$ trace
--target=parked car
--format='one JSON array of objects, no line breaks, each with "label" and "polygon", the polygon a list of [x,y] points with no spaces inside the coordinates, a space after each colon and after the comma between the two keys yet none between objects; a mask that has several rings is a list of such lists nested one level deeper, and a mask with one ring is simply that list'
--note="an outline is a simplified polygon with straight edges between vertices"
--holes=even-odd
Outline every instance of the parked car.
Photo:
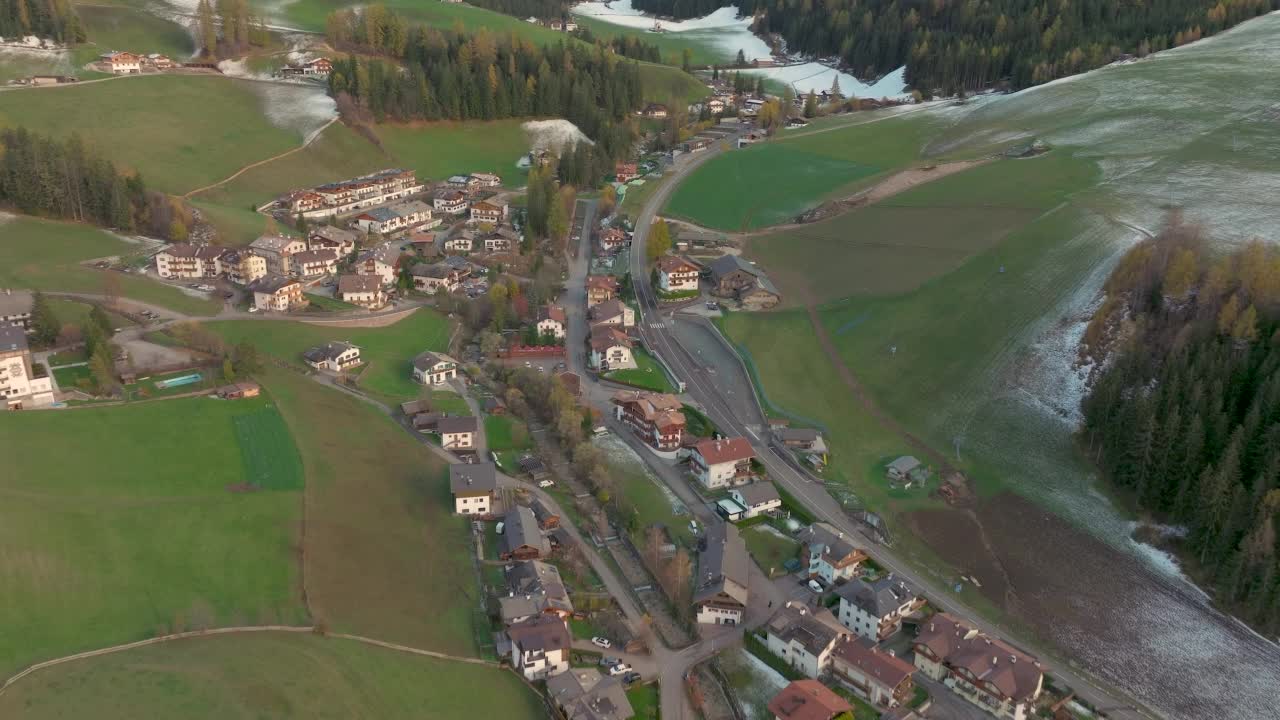
[{"label": "parked car", "polygon": [[503,521],[499,521],[496,526],[496,534],[501,535],[504,533],[505,528],[505,524]]},{"label": "parked car", "polygon": [[606,638],[598,636],[596,636],[591,639],[591,643],[596,646],[605,649],[611,648],[612,642]]},{"label": "parked car", "polygon": [[640,673],[632,671],[626,674],[623,678],[623,682],[627,684],[631,684],[642,679]]},{"label": "parked car", "polygon": [[614,676],[626,674],[633,671],[633,668],[629,665],[621,662],[609,668],[609,674]]},{"label": "parked car", "polygon": [[547,479],[538,482],[538,487],[543,488],[547,488],[551,487],[555,485],[554,481]]},{"label": "parked car", "polygon": [[689,529],[692,534],[697,535],[699,531],[697,520],[691,519],[689,523]]},{"label": "parked car", "polygon": [[600,666],[605,667],[611,667],[621,663],[621,660],[617,658],[605,656],[600,661]]},{"label": "parked car", "polygon": [[810,579],[807,584],[808,588],[814,592],[819,594],[823,592],[823,587],[816,580]]}]

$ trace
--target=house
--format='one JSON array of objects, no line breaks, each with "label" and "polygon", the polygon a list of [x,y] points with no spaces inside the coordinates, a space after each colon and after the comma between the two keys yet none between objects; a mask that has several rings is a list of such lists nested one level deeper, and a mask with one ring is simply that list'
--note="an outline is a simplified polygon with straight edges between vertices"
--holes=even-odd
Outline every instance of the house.
[{"label": "house", "polygon": [[469,187],[470,181],[470,177],[466,175],[453,175],[443,182],[447,188],[461,191],[465,191]]},{"label": "house", "polygon": [[849,631],[839,623],[831,612],[825,607],[812,608],[800,601],[787,601],[768,621],[765,628],[766,644],[769,651],[806,676],[816,678],[827,671],[831,663],[831,655],[839,639],[849,636]]},{"label": "house", "polygon": [[571,639],[568,629],[564,621],[554,616],[541,616],[511,626],[505,631],[510,646],[512,666],[530,681],[539,680],[568,671]]},{"label": "house", "polygon": [[329,249],[304,250],[291,257],[291,264],[297,276],[307,278],[330,274],[337,270],[338,256],[336,251]]},{"label": "house", "polygon": [[337,296],[342,301],[368,309],[376,309],[382,307],[386,301],[386,296],[382,289],[382,283],[378,277],[369,275],[363,275],[343,274],[338,277]]},{"label": "house", "polygon": [[319,370],[327,370],[333,372],[340,372],[361,363],[360,348],[349,343],[336,341],[308,349],[303,355],[305,361],[312,367]]},{"label": "house", "polygon": [[499,234],[492,234],[485,238],[484,243],[486,252],[491,253],[502,253],[511,252],[513,245],[511,238],[505,235]]},{"label": "house", "polygon": [[777,305],[781,300],[781,296],[768,278],[760,269],[743,259],[739,255],[727,254],[716,259],[709,265],[712,294],[722,297],[734,298],[750,309],[765,309]]},{"label": "house", "polygon": [[446,292],[452,293],[459,288],[460,280],[456,271],[444,264],[430,264],[420,263],[412,267],[410,272],[415,290],[429,294],[433,294],[442,289]]},{"label": "house", "polygon": [[489,515],[492,509],[494,494],[497,486],[495,465],[489,463],[473,464],[449,464],[450,490],[455,502],[455,513],[463,515]]},{"label": "house", "polygon": [[926,466],[914,456],[902,456],[891,462],[886,468],[886,473],[891,483],[897,486],[908,488],[914,484],[921,483],[927,480],[929,472]]},{"label": "house", "polygon": [[829,584],[852,579],[855,575],[860,564],[868,558],[867,554],[854,546],[844,532],[824,522],[818,522],[801,531],[797,536],[803,547],[803,557],[807,568],[807,573],[810,578],[819,578]]},{"label": "house", "polygon": [[142,57],[128,52],[111,52],[101,56],[100,61],[106,70],[113,74],[137,74],[141,72]]},{"label": "house", "polygon": [[585,282],[587,294],[588,308],[612,299],[617,295],[619,287],[617,279],[610,275],[588,275]]},{"label": "house", "polygon": [[482,411],[489,415],[507,415],[507,407],[505,402],[499,397],[491,396],[485,398],[481,404]]},{"label": "house", "polygon": [[231,251],[222,257],[221,262],[229,280],[234,283],[245,286],[265,276],[268,272],[266,258],[247,250]]},{"label": "house", "polygon": [[455,190],[453,191],[446,191],[436,194],[433,199],[433,206],[435,210],[446,214],[455,215],[460,215],[466,213],[467,207],[466,196],[461,192]]},{"label": "house", "polygon": [[699,554],[692,599],[696,614],[696,621],[702,624],[737,625],[743,621],[749,597],[748,580],[750,561],[745,543],[739,535],[737,527],[728,523],[718,523],[708,527],[703,548]]},{"label": "house", "polygon": [[743,519],[748,519],[779,510],[783,504],[775,486],[770,481],[758,481],[736,487],[729,491],[730,496],[744,509]]},{"label": "house", "polygon": [[809,428],[796,428],[784,427],[775,430],[774,434],[776,439],[787,447],[810,453],[824,455],[828,452],[820,431]]},{"label": "house", "polygon": [[626,246],[629,238],[626,232],[619,228],[609,227],[598,233],[598,242],[603,253],[612,254],[617,252]]},{"label": "house", "polygon": [[566,586],[557,567],[537,559],[517,562],[506,571],[508,590],[506,596],[499,598],[499,614],[505,626],[528,620],[543,614],[551,615],[567,620],[573,613],[573,605]]},{"label": "house", "polygon": [[432,433],[436,432],[438,423],[445,415],[439,412],[420,412],[412,415],[412,426],[414,430],[420,433]]},{"label": "house", "polygon": [[576,22],[572,20],[565,20],[563,27],[564,32],[569,33],[575,32],[578,30],[578,26]]},{"label": "house", "polygon": [[668,115],[668,110],[666,106],[658,103],[649,103],[639,112],[642,116],[649,119],[665,119]]},{"label": "house", "polygon": [[31,331],[31,319],[34,306],[34,296],[32,292],[24,290],[15,290],[6,288],[0,295],[0,327],[6,327],[10,325],[19,325],[29,332]]},{"label": "house", "polygon": [[916,668],[910,663],[894,655],[892,651],[884,652],[876,649],[871,642],[854,638],[842,638],[837,644],[831,656],[831,672],[838,681],[873,704],[882,707],[896,707],[911,700],[914,688],[913,674]]},{"label": "house", "polygon": [[415,232],[407,237],[408,246],[412,249],[412,251],[420,257],[430,259],[442,254],[442,237],[437,236],[436,232]]},{"label": "house", "polygon": [[565,336],[566,322],[565,308],[557,305],[547,305],[538,309],[537,332],[540,337],[553,337],[558,340],[563,340]]},{"label": "house", "polygon": [[458,371],[458,362],[446,354],[430,351],[425,351],[413,359],[412,379],[420,384],[429,385],[441,385],[457,377]]},{"label": "house", "polygon": [[440,437],[442,448],[449,451],[474,452],[476,435],[478,425],[476,417],[471,416],[461,417],[442,417],[436,422],[435,431]]},{"label": "house", "polygon": [[754,451],[749,441],[742,437],[719,439],[703,439],[694,445],[690,459],[691,470],[696,479],[709,491],[749,482],[752,476],[751,464],[754,457]]},{"label": "house", "polygon": [[53,382],[43,365],[34,364],[30,350],[25,327],[19,324],[5,323],[0,325],[0,398],[4,399],[8,411],[50,405],[54,401]]},{"label": "house", "polygon": [[946,613],[937,613],[921,626],[914,644],[914,665],[926,676],[945,685],[958,695],[999,718],[1010,720],[1026,720],[1033,716],[1035,703],[1043,690],[1044,670],[1036,659]]},{"label": "house", "polygon": [[922,607],[925,601],[915,588],[889,574],[873,581],[856,578],[839,588],[836,593],[840,597],[839,610],[839,621],[860,636],[878,643],[887,639],[900,629],[903,618]]},{"label": "house", "polygon": [[303,74],[308,75],[317,75],[326,76],[332,73],[332,62],[327,58],[321,57],[308,61],[303,64]]},{"label": "house", "polygon": [[507,218],[508,206],[505,201],[487,200],[474,203],[470,209],[470,220],[476,223],[487,223],[491,225],[497,225]]},{"label": "house", "polygon": [[174,68],[176,65],[172,59],[162,54],[154,53],[146,55],[146,63],[158,70],[166,70]]},{"label": "house", "polygon": [[713,97],[707,102],[708,110],[712,115],[717,115],[721,114],[725,111],[726,107],[725,101],[719,97]]},{"label": "house", "polygon": [[414,171],[392,168],[351,179],[322,185],[310,189],[291,192],[277,201],[279,207],[286,208],[291,216],[301,215],[308,219],[332,217],[386,204],[422,192],[424,187],[416,178]]},{"label": "house", "polygon": [[711,145],[711,139],[704,137],[694,137],[687,141],[682,146],[685,152],[692,153],[701,152],[707,150]]},{"label": "house", "polygon": [[165,247],[155,255],[157,273],[161,278],[172,279],[192,279],[217,277],[223,273],[222,256],[228,252],[225,248],[209,245],[197,245],[186,243],[174,243]]},{"label": "house", "polygon": [[698,290],[700,270],[698,266],[687,260],[678,256],[666,255],[657,260],[658,285],[660,290],[666,293],[680,293]]},{"label": "house", "polygon": [[626,163],[620,162],[615,165],[615,178],[618,183],[626,183],[640,177],[636,163]]},{"label": "house", "polygon": [[374,207],[353,218],[353,224],[365,232],[389,235],[413,228],[429,229],[440,225],[441,221],[433,218],[433,211],[431,206],[419,200],[409,200],[389,205]]},{"label": "house", "polygon": [[686,423],[680,400],[674,395],[636,391],[620,391],[612,397],[616,419],[628,425],[638,437],[655,450],[674,453],[680,447]]},{"label": "house", "polygon": [[590,309],[589,313],[591,317],[592,325],[605,325],[628,328],[635,326],[635,313],[634,309],[620,300],[615,298],[596,305]]},{"label": "house", "polygon": [[249,247],[254,254],[262,256],[266,261],[268,272],[280,275],[292,275],[291,259],[293,255],[307,250],[307,245],[302,239],[274,234],[261,236],[252,242]]},{"label": "house", "polygon": [[256,382],[242,381],[233,383],[218,388],[216,392],[217,396],[224,399],[242,399],[260,396],[261,388]]},{"label": "house", "polygon": [[603,676],[597,668],[583,668],[573,668],[566,672],[547,678],[546,685],[548,698],[566,720],[627,720],[636,714],[627,698],[625,689],[617,676]]},{"label": "house", "polygon": [[495,188],[500,186],[502,181],[499,175],[491,173],[478,172],[471,174],[468,180],[468,188]]},{"label": "house", "polygon": [[464,230],[449,237],[444,244],[444,250],[447,252],[468,253],[472,251],[474,244],[474,234],[470,231]]},{"label": "house", "polygon": [[542,531],[532,510],[523,506],[517,506],[504,515],[504,530],[499,545],[500,557],[504,560],[529,560],[547,557],[550,553],[550,543]]},{"label": "house", "polygon": [[[543,461],[535,455],[525,455],[517,460],[516,465],[519,471],[529,476],[531,480],[537,482],[547,478],[549,474]],[[534,500],[533,507],[542,529],[551,529],[559,526],[559,516],[543,508],[540,501]]]},{"label": "house", "polygon": [[590,350],[588,361],[591,368],[600,372],[622,369],[633,369],[637,367],[632,350],[632,344],[628,335],[614,326],[608,325],[596,325],[591,328],[588,342]]},{"label": "house", "polygon": [[383,285],[391,285],[395,283],[401,254],[398,244],[391,242],[384,242],[359,254],[353,267],[357,274],[377,277]]},{"label": "house", "polygon": [[353,231],[327,225],[323,225],[311,229],[307,238],[308,248],[312,250],[327,249],[335,251],[339,258],[344,258],[354,252],[360,238],[359,234]]},{"label": "house", "polygon": [[843,716],[852,717],[853,709],[850,703],[816,680],[805,679],[792,682],[771,699],[768,705],[768,710],[776,720],[832,720]]},{"label": "house", "polygon": [[259,311],[269,311],[286,312],[294,308],[305,306],[307,302],[304,297],[301,284],[294,280],[283,276],[269,273],[249,284],[246,288],[253,293],[254,305]]}]

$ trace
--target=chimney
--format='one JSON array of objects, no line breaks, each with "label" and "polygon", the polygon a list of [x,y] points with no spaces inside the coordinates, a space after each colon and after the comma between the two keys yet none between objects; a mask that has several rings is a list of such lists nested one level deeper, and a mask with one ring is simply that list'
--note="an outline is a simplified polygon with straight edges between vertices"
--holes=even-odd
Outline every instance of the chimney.
[{"label": "chimney", "polygon": [[998,656],[993,656],[992,663],[994,665],[998,664]]},{"label": "chimney", "polygon": [[1017,658],[1016,655],[1011,655],[1010,658],[1010,663],[1016,663]]}]

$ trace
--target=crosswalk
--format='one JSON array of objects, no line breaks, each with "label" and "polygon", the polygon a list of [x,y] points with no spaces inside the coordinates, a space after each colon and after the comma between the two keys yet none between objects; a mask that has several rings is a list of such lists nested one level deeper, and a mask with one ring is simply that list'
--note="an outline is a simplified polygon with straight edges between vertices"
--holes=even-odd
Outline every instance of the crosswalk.
[{"label": "crosswalk", "polygon": [[652,329],[663,329],[667,326],[662,322],[652,322],[648,323],[648,327]]}]

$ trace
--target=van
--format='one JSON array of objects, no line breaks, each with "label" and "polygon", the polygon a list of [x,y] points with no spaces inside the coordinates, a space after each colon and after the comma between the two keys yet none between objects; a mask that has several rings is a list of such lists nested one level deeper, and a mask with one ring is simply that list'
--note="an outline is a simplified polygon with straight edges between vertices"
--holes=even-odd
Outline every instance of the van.
[{"label": "van", "polygon": [[605,435],[609,433],[609,431],[607,427],[603,425],[597,425],[593,431],[594,435],[599,436]]},{"label": "van", "polygon": [[496,526],[496,534],[501,535],[504,533],[505,525],[504,521],[499,521]]}]

